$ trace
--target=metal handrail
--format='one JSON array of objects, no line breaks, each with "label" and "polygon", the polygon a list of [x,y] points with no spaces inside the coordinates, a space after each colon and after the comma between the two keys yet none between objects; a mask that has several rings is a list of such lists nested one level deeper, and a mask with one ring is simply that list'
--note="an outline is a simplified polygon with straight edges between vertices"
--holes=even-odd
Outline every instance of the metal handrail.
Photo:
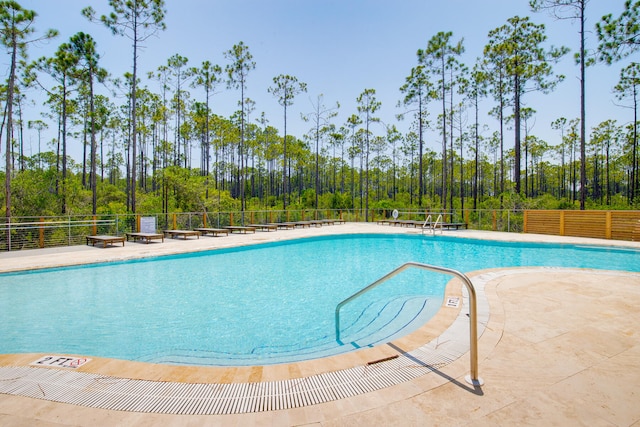
[{"label": "metal handrail", "polygon": [[336,307],[335,313],[336,335],[336,339],[339,344],[343,344],[340,338],[340,310],[343,306],[364,294],[405,270],[413,267],[425,270],[452,275],[460,279],[465,285],[469,294],[470,343],[470,375],[465,378],[467,382],[475,386],[483,384],[483,380],[478,376],[477,313],[477,299],[475,289],[470,279],[462,273],[453,269],[414,262],[407,262],[349,297],[339,303]]},{"label": "metal handrail", "polygon": [[439,214],[437,218],[435,223],[433,225],[433,231],[435,235],[435,231],[438,225],[439,222],[442,230],[442,226],[443,218],[441,214]]},{"label": "metal handrail", "polygon": [[422,232],[424,235],[424,230],[427,228],[431,230],[434,235],[437,227],[440,222],[440,224],[441,234],[442,232],[442,223],[443,221],[442,214],[439,214],[436,220],[432,225],[431,221],[432,217],[430,213],[425,220],[422,227]]}]

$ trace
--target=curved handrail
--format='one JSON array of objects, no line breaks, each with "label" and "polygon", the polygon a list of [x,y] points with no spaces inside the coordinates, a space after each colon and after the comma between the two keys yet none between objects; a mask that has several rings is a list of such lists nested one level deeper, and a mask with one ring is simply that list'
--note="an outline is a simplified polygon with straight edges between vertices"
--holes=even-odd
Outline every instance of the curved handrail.
[{"label": "curved handrail", "polygon": [[437,217],[435,224],[434,222],[433,227],[433,232],[435,235],[435,231],[439,223],[440,223],[441,232],[442,232],[442,228],[443,218],[441,214]]},{"label": "curved handrail", "polygon": [[431,230],[434,235],[435,235],[436,229],[438,226],[438,224],[440,224],[441,234],[442,232],[442,225],[443,221],[442,214],[439,214],[435,222],[431,223],[432,217],[430,213],[425,220],[422,227],[422,232],[424,235],[424,230],[427,228]]},{"label": "curved handrail", "polygon": [[465,285],[469,294],[470,343],[470,375],[465,379],[474,386],[483,384],[482,379],[478,377],[477,312],[477,299],[475,289],[470,279],[462,273],[456,270],[443,267],[414,262],[407,262],[339,303],[336,307],[335,313],[336,335],[336,339],[338,343],[343,344],[340,338],[340,310],[343,306],[364,294],[405,270],[412,268],[417,268],[430,271],[452,275],[460,279]]}]

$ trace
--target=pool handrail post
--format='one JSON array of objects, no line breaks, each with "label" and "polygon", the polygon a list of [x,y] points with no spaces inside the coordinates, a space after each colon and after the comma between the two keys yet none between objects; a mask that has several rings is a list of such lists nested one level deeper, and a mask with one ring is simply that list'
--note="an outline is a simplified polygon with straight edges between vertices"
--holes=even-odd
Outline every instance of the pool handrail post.
[{"label": "pool handrail post", "polygon": [[371,290],[391,278],[405,270],[413,267],[440,273],[452,275],[460,279],[468,290],[469,298],[470,342],[470,374],[465,376],[465,380],[474,387],[483,385],[484,381],[478,376],[478,354],[477,313],[477,298],[474,286],[470,279],[464,274],[456,270],[443,267],[414,262],[408,262],[393,270],[364,288],[339,303],[336,307],[335,313],[336,335],[336,339],[338,343],[342,344],[340,337],[340,320],[339,313],[341,308],[348,303]]}]

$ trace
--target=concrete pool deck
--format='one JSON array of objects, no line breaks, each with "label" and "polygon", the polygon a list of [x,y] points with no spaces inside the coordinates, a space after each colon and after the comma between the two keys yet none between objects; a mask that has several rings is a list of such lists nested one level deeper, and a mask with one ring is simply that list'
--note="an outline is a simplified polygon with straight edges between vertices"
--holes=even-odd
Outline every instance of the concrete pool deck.
[{"label": "concrete pool deck", "polygon": [[[359,425],[632,425],[640,423],[640,409],[637,404],[640,390],[640,334],[637,329],[640,319],[640,274],[595,270],[515,268],[471,273],[472,278],[492,272],[483,289],[491,311],[479,341],[479,372],[486,384],[473,390],[463,379],[469,372],[469,354],[464,354],[443,366],[428,367],[417,377],[391,386],[345,398],[288,409],[228,415],[174,415],[101,409],[12,394],[0,394],[0,426],[123,425],[313,425],[324,426]],[[420,230],[361,223],[217,237],[203,236],[199,239],[173,239],[145,244],[129,242],[123,247],[77,246],[0,254],[0,272],[83,263],[120,260],[336,233],[421,233]],[[96,358],[81,368],[82,372],[129,378],[190,383],[231,384],[300,378],[360,365],[389,356],[392,349],[382,348],[297,364],[247,368],[202,368],[167,366]],[[625,246],[640,250],[640,243],[459,230],[443,232],[449,236]],[[417,335],[402,341],[409,348],[436,336],[453,322],[454,315],[443,310]],[[0,355],[0,367],[26,367],[40,355]]]}]

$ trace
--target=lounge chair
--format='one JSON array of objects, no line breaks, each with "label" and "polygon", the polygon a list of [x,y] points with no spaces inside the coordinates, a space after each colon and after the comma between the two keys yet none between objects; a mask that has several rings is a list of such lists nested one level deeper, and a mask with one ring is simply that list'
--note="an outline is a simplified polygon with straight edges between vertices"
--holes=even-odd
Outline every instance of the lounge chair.
[{"label": "lounge chair", "polygon": [[123,247],[125,244],[125,237],[121,236],[97,235],[91,236],[86,236],[86,242],[87,246],[90,242],[94,247],[97,242],[102,242],[104,248],[106,248],[107,244],[122,243]]},{"label": "lounge chair", "polygon": [[199,232],[203,235],[211,234],[213,236],[222,235],[222,234],[226,235],[230,234],[228,229],[216,228],[195,228],[194,230]]},{"label": "lounge chair", "polygon": [[245,226],[226,226],[225,229],[228,229],[231,233],[236,232],[242,233],[245,234],[249,232],[255,233],[256,229],[255,227]]},{"label": "lounge chair", "polygon": [[277,231],[278,227],[277,225],[271,224],[249,224],[246,226],[256,228],[257,230],[266,231]]},{"label": "lounge chair", "polygon": [[164,235],[169,235],[173,238],[175,238],[181,236],[186,240],[188,236],[196,236],[199,240],[200,234],[200,232],[196,230],[164,230]]},{"label": "lounge chair", "polygon": [[151,240],[160,239],[163,243],[164,239],[164,234],[160,233],[137,232],[129,232],[131,233],[126,233],[126,237],[127,241],[131,238],[134,242],[138,240],[141,240],[148,244]]},{"label": "lounge chair", "polygon": [[311,224],[311,222],[309,221],[296,221],[291,223],[297,228],[297,227],[306,228],[310,228]]},{"label": "lounge chair", "polygon": [[295,224],[290,222],[286,222],[282,223],[268,223],[268,225],[272,225],[275,226],[279,229],[293,229],[295,228]]}]

